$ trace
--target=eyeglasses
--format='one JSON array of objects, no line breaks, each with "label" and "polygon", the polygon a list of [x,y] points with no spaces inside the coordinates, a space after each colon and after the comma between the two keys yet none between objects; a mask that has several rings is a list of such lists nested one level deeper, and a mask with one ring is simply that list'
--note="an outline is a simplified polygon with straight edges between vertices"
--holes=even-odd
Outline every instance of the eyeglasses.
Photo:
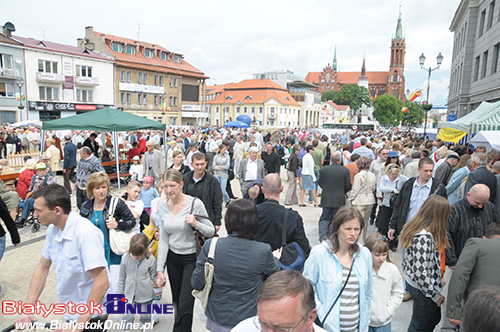
[{"label": "eyeglasses", "polygon": [[255,326],[258,330],[263,332],[267,332],[271,330],[275,332],[293,332],[307,316],[306,317],[302,317],[300,321],[298,322],[291,328],[272,327],[264,323],[261,323],[258,317],[259,316],[256,316],[253,321],[253,322]]}]

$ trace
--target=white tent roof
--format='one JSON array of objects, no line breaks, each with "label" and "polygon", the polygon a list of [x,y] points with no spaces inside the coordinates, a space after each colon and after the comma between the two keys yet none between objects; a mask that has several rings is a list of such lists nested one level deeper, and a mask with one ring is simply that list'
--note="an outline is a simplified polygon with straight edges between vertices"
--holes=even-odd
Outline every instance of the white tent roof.
[{"label": "white tent roof", "polygon": [[450,128],[471,134],[475,133],[483,129],[491,130],[500,129],[500,101],[494,103],[482,102],[478,108],[465,116],[455,121],[449,122],[442,122],[438,124],[438,128]]},{"label": "white tent roof", "polygon": [[487,151],[491,150],[493,148],[500,150],[500,131],[479,131],[470,141],[470,143],[474,145],[476,147],[480,145],[484,145],[486,147]]}]

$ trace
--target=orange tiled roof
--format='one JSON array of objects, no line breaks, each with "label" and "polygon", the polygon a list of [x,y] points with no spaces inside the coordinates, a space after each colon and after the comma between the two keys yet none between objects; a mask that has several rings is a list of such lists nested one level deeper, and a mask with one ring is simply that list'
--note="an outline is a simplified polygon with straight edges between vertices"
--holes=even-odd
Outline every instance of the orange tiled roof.
[{"label": "orange tiled roof", "polygon": [[319,82],[320,78],[321,72],[309,72],[306,77],[305,80],[306,82],[316,84]]},{"label": "orange tiled roof", "polygon": [[231,83],[224,86],[218,85],[216,89],[221,89],[216,91],[212,90],[209,94],[220,93],[215,99],[207,102],[209,104],[237,104],[238,102],[249,105],[262,104],[273,98],[284,105],[295,106],[300,106],[290,94],[288,90],[273,82],[267,79],[251,79],[236,83]]},{"label": "orange tiled roof", "polygon": [[349,106],[350,105],[339,105],[334,102],[330,101],[326,101],[326,103],[333,107],[334,109],[339,110],[347,110]]},{"label": "orange tiled roof", "polygon": [[[207,78],[203,72],[190,64],[182,58],[180,63],[175,62],[171,57],[173,55],[183,56],[181,54],[170,51],[159,45],[146,42],[138,41],[132,39],[111,35],[91,30],[100,40],[103,36],[105,39],[105,45],[115,58],[117,65],[121,65],[131,67],[137,69],[157,71],[169,73],[175,73],[187,76],[192,76],[200,78]],[[122,52],[122,53],[112,51],[111,42],[116,42],[133,46],[139,45],[139,50],[133,55]],[[147,48],[154,52],[155,46],[158,53],[153,58],[149,58],[144,55],[144,49]],[[168,54],[168,61],[161,59],[160,52],[164,52]]]},{"label": "orange tiled roof", "polygon": [[332,112],[328,111],[330,110],[324,109],[322,110],[323,114],[324,115],[331,116],[333,115]]}]

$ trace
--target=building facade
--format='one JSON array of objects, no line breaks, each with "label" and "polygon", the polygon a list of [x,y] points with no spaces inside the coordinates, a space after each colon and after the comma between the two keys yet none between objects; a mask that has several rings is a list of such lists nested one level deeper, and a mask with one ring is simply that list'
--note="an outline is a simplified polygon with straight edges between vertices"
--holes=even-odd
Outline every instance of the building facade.
[{"label": "building facade", "polygon": [[87,49],[24,37],[14,36],[15,39],[23,44],[24,51],[26,78],[26,92],[27,108],[26,119],[46,121],[69,116],[106,107],[112,107],[114,103],[113,59],[98,54]]},{"label": "building facade", "polygon": [[285,88],[289,88],[289,84],[296,81],[303,81],[304,78],[294,74],[291,70],[276,70],[262,73],[257,73],[253,74],[253,79],[268,79],[276,83]]},{"label": "building facade", "polygon": [[331,101],[326,101],[321,104],[322,108],[321,109],[321,116],[320,125],[323,125],[325,123],[351,123],[350,118],[351,110],[349,105],[338,105]]},{"label": "building facade", "polygon": [[25,100],[22,100],[25,95],[25,90],[26,86],[24,66],[24,53],[22,43],[12,38],[12,32],[16,30],[11,23],[6,23],[4,27],[1,27],[0,34],[0,124],[18,122],[27,119],[22,115],[26,113],[24,110],[26,104]]},{"label": "building facade", "polygon": [[448,101],[448,114],[455,114],[456,118],[460,118],[476,109],[482,101],[493,102],[500,100],[500,62],[500,2],[493,0],[462,0],[456,11],[449,30],[454,33],[454,41]]},{"label": "building facade", "polygon": [[406,44],[402,29],[402,18],[400,11],[395,35],[391,40],[391,46],[389,71],[379,72],[374,72],[366,71],[364,58],[361,72],[343,72],[338,70],[336,48],[334,52],[334,57],[332,65],[327,64],[321,72],[309,72],[305,79],[307,82],[319,85],[318,92],[322,93],[326,91],[339,91],[344,84],[358,84],[367,88],[372,98],[388,93],[401,100],[405,100],[405,88],[404,65]]},{"label": "building facade", "polygon": [[299,81],[297,80],[289,84],[289,91],[292,96],[300,105],[300,109],[298,119],[298,125],[301,127],[309,126],[316,127],[320,125],[321,119],[320,117],[321,113],[321,94],[315,90],[319,86],[303,81]]},{"label": "building facade", "polygon": [[185,61],[182,54],[172,52],[159,45],[97,32],[90,26],[85,28],[85,38],[78,39],[78,45],[98,52],[105,55],[115,57],[115,103],[117,107],[134,114],[171,125],[204,124],[208,121],[208,113],[201,112],[200,95],[202,95],[206,77],[204,73]]},{"label": "building facade", "polygon": [[239,115],[244,114],[249,115],[257,125],[261,125],[281,127],[297,127],[299,122],[300,105],[290,94],[288,90],[273,82],[268,79],[252,79],[236,83],[207,87],[206,98],[206,111],[210,113],[211,125],[222,125],[227,122],[235,120]]}]

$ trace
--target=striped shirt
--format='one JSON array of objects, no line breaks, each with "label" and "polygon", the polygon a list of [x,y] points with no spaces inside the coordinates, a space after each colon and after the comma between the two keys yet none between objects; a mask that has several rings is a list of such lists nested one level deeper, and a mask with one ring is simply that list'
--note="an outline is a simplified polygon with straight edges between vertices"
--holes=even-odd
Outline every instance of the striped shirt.
[{"label": "striped shirt", "polygon": [[466,198],[464,198],[452,205],[447,228],[449,242],[450,246],[446,250],[446,265],[455,266],[458,259],[468,239],[474,237],[480,238],[484,236],[487,225],[492,222],[499,222],[500,218],[497,212],[494,204],[489,201],[487,203],[482,209],[478,209],[471,206]]},{"label": "striped shirt", "polygon": [[[359,283],[358,279],[355,274],[351,272],[349,279],[345,288],[341,295],[340,300],[340,332],[354,332],[358,331],[359,322],[360,318],[359,299]],[[344,285],[346,283],[348,274],[349,274],[349,269],[343,266],[343,279],[342,284]]]}]

